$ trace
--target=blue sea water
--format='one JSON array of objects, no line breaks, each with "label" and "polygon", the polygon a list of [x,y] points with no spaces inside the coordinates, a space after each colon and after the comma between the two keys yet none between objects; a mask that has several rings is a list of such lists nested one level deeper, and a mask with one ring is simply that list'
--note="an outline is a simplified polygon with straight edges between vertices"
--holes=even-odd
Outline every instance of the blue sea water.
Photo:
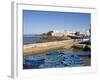
[{"label": "blue sea water", "polygon": [[23,42],[24,46],[26,44],[32,44],[41,42],[41,36],[39,35],[24,35],[23,38]]}]

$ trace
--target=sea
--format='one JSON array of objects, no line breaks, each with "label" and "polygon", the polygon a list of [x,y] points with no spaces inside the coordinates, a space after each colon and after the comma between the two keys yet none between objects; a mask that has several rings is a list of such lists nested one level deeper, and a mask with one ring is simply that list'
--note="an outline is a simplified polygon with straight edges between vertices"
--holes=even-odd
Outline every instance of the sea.
[{"label": "sea", "polygon": [[39,35],[24,35],[23,38],[23,43],[24,45],[29,44],[39,43],[42,42],[41,37],[43,36]]}]

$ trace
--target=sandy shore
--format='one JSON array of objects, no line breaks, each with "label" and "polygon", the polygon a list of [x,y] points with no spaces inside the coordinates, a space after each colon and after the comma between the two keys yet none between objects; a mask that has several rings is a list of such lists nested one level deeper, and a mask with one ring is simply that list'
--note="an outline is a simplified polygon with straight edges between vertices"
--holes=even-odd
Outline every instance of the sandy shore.
[{"label": "sandy shore", "polygon": [[24,50],[23,54],[26,55],[36,54],[48,51],[53,50],[59,48],[61,48],[66,47],[67,49],[71,47],[74,43],[74,41],[72,39],[70,40],[56,41],[50,42],[40,43],[32,44],[24,45]]}]

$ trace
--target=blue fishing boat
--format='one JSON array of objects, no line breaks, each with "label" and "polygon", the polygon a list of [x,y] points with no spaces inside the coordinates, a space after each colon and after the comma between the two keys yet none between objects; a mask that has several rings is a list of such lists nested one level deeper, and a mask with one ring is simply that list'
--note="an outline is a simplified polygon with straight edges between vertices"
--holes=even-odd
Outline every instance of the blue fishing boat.
[{"label": "blue fishing boat", "polygon": [[24,61],[24,65],[28,68],[38,68],[39,65],[44,63],[45,57],[43,56],[27,56]]},{"label": "blue fishing boat", "polygon": [[65,59],[66,60],[62,61],[62,65],[63,64],[66,66],[74,67],[79,66],[84,66],[86,64],[81,60],[73,60],[69,59],[71,60]]},{"label": "blue fishing boat", "polygon": [[81,57],[90,56],[91,54],[91,52],[89,51],[80,51],[82,52],[77,52],[77,55]]},{"label": "blue fishing boat", "polygon": [[59,55],[60,56],[64,54],[63,52],[54,51],[52,52],[47,53],[48,56],[55,56]]},{"label": "blue fishing boat", "polygon": [[62,64],[65,64],[63,65],[73,67],[80,66],[84,66],[85,64],[80,58],[78,55],[74,54],[69,54],[71,55],[64,55],[64,61],[63,59]]},{"label": "blue fishing boat", "polygon": [[53,68],[57,66],[55,64],[45,63],[46,64],[42,64],[38,67],[41,68]]},{"label": "blue fishing boat", "polygon": [[40,65],[39,68],[54,68],[59,67],[57,68],[64,67],[63,63],[62,65],[61,62],[53,63],[55,62],[52,63],[45,63]]},{"label": "blue fishing boat", "polygon": [[74,52],[64,52],[64,55],[62,56],[66,57],[64,56],[68,57],[68,55],[73,55],[73,53],[75,57],[75,54],[78,59],[77,55],[78,56],[82,57],[89,56],[91,55],[91,52],[89,51],[75,51],[77,52],[72,53]]},{"label": "blue fishing boat", "polygon": [[85,66],[85,63],[81,60],[81,56],[85,56],[90,55],[86,53],[88,52],[85,53],[85,51],[82,52],[73,52],[75,53],[71,52],[51,52],[46,55],[40,56],[28,56],[24,57],[24,66],[26,66],[28,68],[47,68],[62,67],[69,66],[70,67]]}]

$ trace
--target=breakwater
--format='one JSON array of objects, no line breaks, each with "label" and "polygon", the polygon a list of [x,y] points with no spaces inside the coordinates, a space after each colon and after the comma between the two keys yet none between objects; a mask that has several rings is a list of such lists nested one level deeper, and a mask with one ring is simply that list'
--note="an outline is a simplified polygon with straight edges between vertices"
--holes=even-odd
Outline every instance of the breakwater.
[{"label": "breakwater", "polygon": [[40,43],[30,44],[24,45],[23,55],[24,54],[25,55],[29,55],[36,54],[48,51],[59,48],[67,47],[65,48],[72,48],[70,47],[74,44],[74,40],[72,39],[70,40],[56,41],[50,42]]}]

